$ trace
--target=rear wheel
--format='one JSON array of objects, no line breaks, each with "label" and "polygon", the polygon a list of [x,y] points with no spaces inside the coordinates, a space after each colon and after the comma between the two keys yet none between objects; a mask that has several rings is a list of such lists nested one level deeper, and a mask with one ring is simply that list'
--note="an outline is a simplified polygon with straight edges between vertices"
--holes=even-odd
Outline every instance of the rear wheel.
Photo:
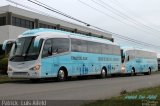
[{"label": "rear wheel", "polygon": [[107,76],[107,72],[105,68],[102,68],[100,77],[102,78],[106,78]]},{"label": "rear wheel", "polygon": [[145,72],[144,75],[151,75],[151,68],[149,66],[148,72]]}]

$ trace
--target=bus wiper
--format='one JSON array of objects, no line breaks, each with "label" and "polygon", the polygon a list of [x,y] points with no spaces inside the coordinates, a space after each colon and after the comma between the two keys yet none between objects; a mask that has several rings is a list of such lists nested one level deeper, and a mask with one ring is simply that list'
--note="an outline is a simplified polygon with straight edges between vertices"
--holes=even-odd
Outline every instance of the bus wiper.
[{"label": "bus wiper", "polygon": [[15,59],[15,57],[24,57],[21,55],[14,55],[16,56],[12,56],[9,60],[11,61]]},{"label": "bus wiper", "polygon": [[13,56],[8,60],[12,61],[15,57]]},{"label": "bus wiper", "polygon": [[33,61],[35,59],[33,55],[25,55],[25,59],[28,58],[32,59]]}]

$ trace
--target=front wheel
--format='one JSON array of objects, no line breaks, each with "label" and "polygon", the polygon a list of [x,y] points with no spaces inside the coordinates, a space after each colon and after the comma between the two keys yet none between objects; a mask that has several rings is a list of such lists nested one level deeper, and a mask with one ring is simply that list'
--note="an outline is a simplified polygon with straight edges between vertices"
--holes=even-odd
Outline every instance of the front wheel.
[{"label": "front wheel", "polygon": [[66,76],[67,77],[65,72],[64,69],[60,69],[58,72],[57,79],[58,77],[58,81],[62,81],[66,80]]},{"label": "front wheel", "polygon": [[132,76],[136,76],[136,73],[134,68],[132,68],[130,75]]}]

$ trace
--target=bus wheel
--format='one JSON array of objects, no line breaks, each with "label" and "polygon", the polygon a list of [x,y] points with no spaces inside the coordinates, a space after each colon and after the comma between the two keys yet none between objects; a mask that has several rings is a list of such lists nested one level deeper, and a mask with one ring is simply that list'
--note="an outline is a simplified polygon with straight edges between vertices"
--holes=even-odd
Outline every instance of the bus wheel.
[{"label": "bus wheel", "polygon": [[130,75],[130,76],[134,76],[134,70],[132,68]]},{"label": "bus wheel", "polygon": [[106,78],[107,74],[107,72],[105,68],[104,67],[101,71],[101,73],[100,77],[102,78]]},{"label": "bus wheel", "polygon": [[151,75],[151,68],[149,66],[148,72],[145,72],[144,75]]},{"label": "bus wheel", "polygon": [[66,80],[66,75],[67,77],[65,70],[64,69],[60,69],[58,72],[57,79],[58,77],[58,81],[62,81]]},{"label": "bus wheel", "polygon": [[130,76],[131,75],[132,76],[136,76],[135,70],[136,69],[132,68]]}]

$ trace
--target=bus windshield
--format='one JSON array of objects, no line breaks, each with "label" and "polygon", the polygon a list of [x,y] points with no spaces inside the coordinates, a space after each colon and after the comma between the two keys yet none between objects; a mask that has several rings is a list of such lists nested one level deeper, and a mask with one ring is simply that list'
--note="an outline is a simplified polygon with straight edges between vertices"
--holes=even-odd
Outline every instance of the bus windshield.
[{"label": "bus windshield", "polygon": [[34,47],[34,43],[35,37],[24,37],[22,38],[18,38],[14,44],[11,51],[10,58],[9,60],[11,61],[18,62],[27,61],[36,60],[38,58],[40,51],[42,43],[42,41],[41,39],[38,47]]}]

